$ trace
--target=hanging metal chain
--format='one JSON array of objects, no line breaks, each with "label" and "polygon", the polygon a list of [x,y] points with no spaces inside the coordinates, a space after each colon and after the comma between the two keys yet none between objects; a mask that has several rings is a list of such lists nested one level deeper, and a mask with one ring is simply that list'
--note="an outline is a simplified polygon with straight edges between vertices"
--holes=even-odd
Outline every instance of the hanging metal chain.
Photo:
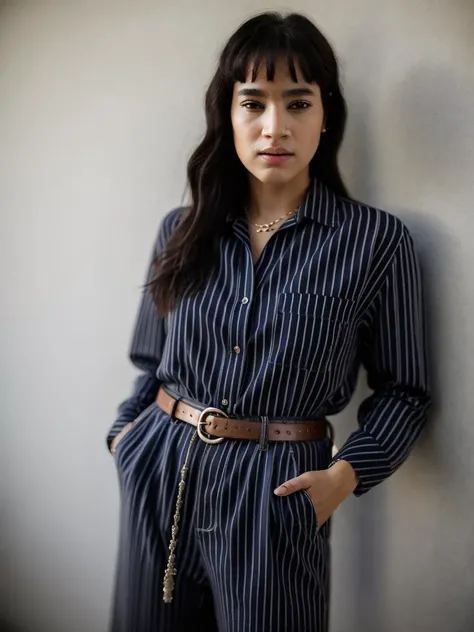
[{"label": "hanging metal chain", "polygon": [[178,541],[179,525],[181,508],[183,504],[183,497],[187,474],[189,469],[189,465],[192,447],[198,435],[196,430],[191,439],[188,448],[184,464],[181,470],[181,474],[175,511],[171,533],[171,538],[169,546],[169,557],[164,577],[163,594],[163,599],[165,603],[171,603],[173,597],[173,593],[175,585],[175,580],[174,578],[177,573],[176,564],[176,557],[175,552]]}]

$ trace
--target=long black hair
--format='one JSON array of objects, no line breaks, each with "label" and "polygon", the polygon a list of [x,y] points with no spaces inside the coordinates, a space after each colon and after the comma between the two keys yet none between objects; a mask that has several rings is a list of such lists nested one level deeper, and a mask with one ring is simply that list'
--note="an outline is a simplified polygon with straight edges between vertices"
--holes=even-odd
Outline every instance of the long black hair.
[{"label": "long black hair", "polygon": [[337,60],[329,43],[316,26],[305,16],[295,13],[285,15],[277,12],[265,12],[244,22],[230,38],[221,53],[217,69],[206,93],[205,106],[207,128],[203,139],[190,157],[187,167],[187,177],[192,201],[168,241],[165,250],[157,255],[154,278],[149,285],[158,313],[164,315],[174,307],[179,298],[185,295],[198,293],[209,278],[218,262],[220,236],[225,229],[227,216],[239,216],[249,201],[249,184],[248,175],[235,150],[231,120],[231,107],[235,82],[245,82],[251,69],[254,82],[261,63],[266,63],[267,80],[273,81],[277,59],[286,57],[292,80],[297,82],[296,63],[299,67],[307,83],[316,82],[320,88],[327,132],[321,136],[320,145],[309,166],[309,177],[316,177],[338,194],[348,198],[337,164],[337,155],[344,133],[346,118],[346,104],[341,92]]}]

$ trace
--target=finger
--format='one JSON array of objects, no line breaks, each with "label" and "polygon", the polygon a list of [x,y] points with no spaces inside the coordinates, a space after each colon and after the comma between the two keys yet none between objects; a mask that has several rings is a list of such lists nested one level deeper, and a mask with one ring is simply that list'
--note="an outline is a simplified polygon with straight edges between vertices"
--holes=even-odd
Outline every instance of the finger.
[{"label": "finger", "polygon": [[112,454],[115,454],[116,450],[118,444],[126,433],[130,430],[132,425],[133,425],[133,422],[128,422],[122,429],[113,439],[111,443],[110,450]]},{"label": "finger", "polygon": [[326,523],[330,516],[321,518],[321,517],[317,515],[317,524],[318,532],[322,527],[325,523]]},{"label": "finger", "polygon": [[295,478],[290,479],[274,490],[275,495],[281,496],[285,496],[300,490],[306,489],[311,485],[309,484],[307,474],[303,474]]}]

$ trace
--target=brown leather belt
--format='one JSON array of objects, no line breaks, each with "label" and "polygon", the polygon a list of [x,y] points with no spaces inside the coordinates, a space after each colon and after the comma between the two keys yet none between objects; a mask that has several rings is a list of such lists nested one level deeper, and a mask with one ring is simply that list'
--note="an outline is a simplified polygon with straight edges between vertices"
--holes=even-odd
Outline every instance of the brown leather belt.
[{"label": "brown leather belt", "polygon": [[[236,439],[261,440],[262,422],[243,419],[235,419],[227,417],[226,413],[216,408],[207,408],[203,410],[194,407],[181,400],[177,400],[168,394],[164,389],[160,388],[156,401],[159,407],[173,418],[190,424],[196,427],[199,437],[207,443],[220,443],[226,438]],[[308,422],[288,423],[268,421],[267,441],[297,441],[320,440],[328,436],[329,421],[324,418]]]}]

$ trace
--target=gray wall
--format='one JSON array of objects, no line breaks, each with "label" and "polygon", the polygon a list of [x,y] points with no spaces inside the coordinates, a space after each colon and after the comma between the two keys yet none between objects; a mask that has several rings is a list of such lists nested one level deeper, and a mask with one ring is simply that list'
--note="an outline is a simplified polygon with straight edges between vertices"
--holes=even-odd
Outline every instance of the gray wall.
[{"label": "gray wall", "polygon": [[[101,632],[106,629],[118,528],[118,494],[114,465],[104,448],[104,436],[120,400],[129,392],[134,374],[125,357],[149,250],[160,217],[183,197],[186,158],[202,133],[202,100],[220,46],[235,27],[253,11],[290,6],[255,1],[185,0],[145,2],[27,2],[0,2],[0,125],[1,397],[2,401],[1,472],[2,485],[0,566],[2,618],[21,632]],[[330,37],[340,56],[350,116],[341,164],[353,195],[398,214],[408,224],[417,242],[425,273],[436,406],[429,428],[409,461],[391,480],[362,500],[349,499],[334,518],[332,632],[464,632],[474,629],[473,511],[474,389],[473,281],[474,3],[468,0],[331,0],[311,1],[290,5],[311,15]],[[362,374],[360,389],[350,407],[336,420],[339,444],[355,424],[356,405],[366,393]]]}]

